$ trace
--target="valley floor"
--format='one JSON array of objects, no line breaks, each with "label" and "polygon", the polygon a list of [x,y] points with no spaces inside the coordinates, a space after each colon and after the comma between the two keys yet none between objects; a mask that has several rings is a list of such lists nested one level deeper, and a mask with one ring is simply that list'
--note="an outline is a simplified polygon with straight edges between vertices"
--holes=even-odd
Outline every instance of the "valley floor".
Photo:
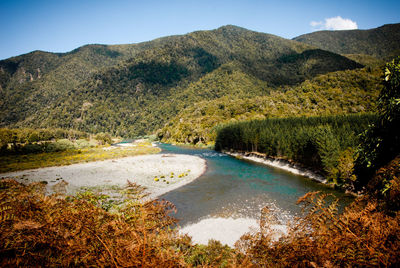
[{"label": "valley floor", "polygon": [[139,185],[146,187],[151,198],[156,198],[167,192],[180,187],[194,180],[204,173],[206,169],[206,161],[199,157],[187,155],[161,154],[154,154],[152,155],[144,155],[86,163],[67,165],[69,166],[50,167],[5,173],[0,174],[0,178],[13,178],[20,182],[24,183],[37,182],[42,181],[47,184],[46,188],[49,194],[59,192],[72,194],[79,190],[84,189],[96,190],[110,194],[116,193],[126,185],[128,180]]}]

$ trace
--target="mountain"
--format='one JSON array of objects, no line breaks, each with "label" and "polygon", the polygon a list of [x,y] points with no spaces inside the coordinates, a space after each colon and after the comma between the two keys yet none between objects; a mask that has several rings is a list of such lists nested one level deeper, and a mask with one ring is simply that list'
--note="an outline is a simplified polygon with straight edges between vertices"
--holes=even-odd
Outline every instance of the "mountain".
[{"label": "mountain", "polygon": [[268,34],[256,32],[229,25],[210,31],[199,31],[179,36],[171,36],[139,44],[123,45],[87,45],[67,53],[49,53],[39,51],[0,61],[0,126],[25,127],[53,127],[70,128],[93,132],[107,132],[123,136],[133,136],[151,133],[162,127],[182,110],[202,101],[209,101],[223,97],[232,97],[239,98],[262,96],[272,91],[280,91],[282,86],[294,86],[318,75],[341,70],[351,70],[363,66],[343,56],[295,41]]},{"label": "mountain", "polygon": [[[209,144],[215,140],[218,127],[224,124],[246,120],[287,117],[333,115],[371,112],[375,110],[375,102],[382,87],[381,78],[381,67],[369,68],[332,72],[317,76],[298,85],[292,86],[285,86],[278,90],[272,90],[264,94],[256,94],[260,84],[256,84],[251,77],[229,77],[222,87],[230,87],[239,83],[247,83],[243,88],[251,88],[255,90],[249,94],[238,94],[234,90],[225,88],[234,94],[209,100],[200,101],[182,110],[156,134],[165,142],[196,143]],[[211,81],[218,81],[212,72],[193,86],[197,88],[208,88]]]},{"label": "mountain", "polygon": [[331,31],[319,31],[299,36],[293,39],[294,40],[336,53],[341,54],[359,54],[372,56],[376,58],[385,60],[386,61],[390,60],[395,56],[400,54],[400,23],[396,24],[388,24],[377,28],[366,30],[353,30]]}]

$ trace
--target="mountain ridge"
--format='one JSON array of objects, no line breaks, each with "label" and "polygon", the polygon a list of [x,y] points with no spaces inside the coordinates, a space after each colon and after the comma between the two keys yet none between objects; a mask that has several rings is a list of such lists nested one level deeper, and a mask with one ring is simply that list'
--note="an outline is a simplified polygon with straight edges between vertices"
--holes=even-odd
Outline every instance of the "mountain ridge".
[{"label": "mountain ridge", "polygon": [[197,31],[183,35],[169,36],[141,43],[120,45],[103,45],[97,44],[85,45],[66,53],[54,53],[37,51],[0,61],[0,126],[25,127],[56,127],[71,128],[92,132],[108,132],[123,136],[133,136],[151,133],[161,128],[176,116],[181,110],[205,101],[209,101],[234,94],[237,99],[269,95],[273,91],[282,91],[287,86],[292,87],[326,73],[363,68],[363,65],[341,55],[300,42],[231,25],[226,25],[210,31]]},{"label": "mountain ridge", "polygon": [[357,29],[351,30],[329,31],[331,30],[318,31],[301,35],[292,39],[293,40],[301,42],[318,47],[325,50],[340,54],[361,54],[370,55],[387,61],[400,53],[400,23],[394,23],[392,24],[386,24],[376,28],[363,30]]}]

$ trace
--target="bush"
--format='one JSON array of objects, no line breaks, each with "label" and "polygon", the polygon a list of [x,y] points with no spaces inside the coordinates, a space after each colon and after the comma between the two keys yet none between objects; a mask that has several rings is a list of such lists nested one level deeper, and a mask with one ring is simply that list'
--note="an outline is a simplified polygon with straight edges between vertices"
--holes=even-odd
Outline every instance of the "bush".
[{"label": "bush", "polygon": [[235,254],[233,249],[226,245],[224,246],[218,241],[214,240],[210,240],[207,245],[196,245],[188,249],[187,255],[184,260],[190,265],[194,266],[211,267],[229,267],[232,265],[232,261]]},{"label": "bush", "polygon": [[[45,184],[35,183],[25,186],[13,180],[2,179],[0,183],[0,253],[0,265],[5,267],[24,266],[85,266],[108,267],[114,266],[133,267],[187,267],[193,266],[216,267],[341,267],[368,267],[372,266],[395,267],[400,266],[400,214],[398,210],[387,211],[377,200],[370,196],[357,199],[343,214],[338,214],[337,203],[331,196],[315,192],[306,194],[297,202],[303,205],[304,216],[291,224],[287,234],[276,241],[270,231],[267,214],[260,222],[260,232],[253,234],[246,234],[236,244],[235,250],[216,241],[210,241],[208,245],[192,245],[189,236],[179,236],[176,230],[169,228],[177,222],[168,214],[176,208],[168,201],[142,201],[143,189],[137,185],[129,183],[124,192],[126,196],[117,206],[113,206],[114,213],[106,212],[111,207],[107,196],[84,192],[74,197],[44,196]],[[382,172],[383,176],[399,176],[399,160]],[[399,193],[398,181],[397,186],[389,189]]]},{"label": "bush", "polygon": [[75,148],[75,146],[73,142],[67,139],[62,139],[55,142],[53,142],[45,143],[45,152],[53,152],[64,151]]},{"label": "bush", "polygon": [[30,143],[28,144],[27,144],[21,148],[21,153],[23,154],[38,153],[43,152],[44,148],[44,146],[40,144],[35,143],[35,144]]},{"label": "bush", "polygon": [[288,234],[275,241],[268,231],[262,231],[253,235],[245,235],[238,244],[239,250],[246,255],[247,265],[255,265],[261,267],[368,267],[374,266],[379,267],[396,267],[400,265],[400,257],[398,253],[400,249],[400,212],[390,216],[379,209],[378,201],[366,198],[358,200],[341,215],[337,213],[337,201],[329,201],[329,196],[315,192],[304,195],[298,202],[304,205],[305,216],[291,226]]},{"label": "bush", "polygon": [[[26,186],[11,180],[0,180],[0,266],[5,267],[30,266],[50,267],[68,267],[72,266],[99,267],[185,267],[183,253],[176,250],[178,244],[182,243],[177,233],[167,227],[177,222],[167,214],[175,208],[170,203],[158,201],[140,202],[136,199],[128,198],[116,214],[111,214],[87,201],[83,198],[71,198],[65,199],[54,196],[46,197],[40,192],[44,192],[44,184],[37,183]],[[135,185],[131,184],[127,188],[135,189]]]},{"label": "bush", "polygon": [[80,139],[76,141],[76,147],[79,149],[91,147],[93,147],[93,143],[92,145],[88,140],[84,139]]},{"label": "bush", "polygon": [[382,209],[393,213],[400,210],[400,155],[399,155],[387,165],[379,169],[373,179],[367,184],[368,193],[379,200],[379,203]]},{"label": "bush", "polygon": [[347,148],[346,150],[342,151],[339,155],[337,166],[337,174],[336,179],[338,180],[338,184],[344,184],[345,187],[352,191],[356,190],[355,189],[354,184],[356,180],[356,176],[354,174],[355,156],[355,152],[353,148]]},{"label": "bush", "polygon": [[96,135],[95,138],[101,145],[110,144],[112,143],[112,140],[110,135],[106,133],[100,133]]}]

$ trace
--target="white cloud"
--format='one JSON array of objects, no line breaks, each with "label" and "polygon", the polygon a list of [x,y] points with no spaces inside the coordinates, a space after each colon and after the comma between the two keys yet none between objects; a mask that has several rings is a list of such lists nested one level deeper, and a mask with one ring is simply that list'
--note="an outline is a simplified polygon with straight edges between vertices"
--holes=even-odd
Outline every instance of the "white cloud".
[{"label": "white cloud", "polygon": [[310,22],[310,25],[316,30],[347,30],[358,29],[357,23],[353,21],[350,19],[345,19],[339,16],[335,17],[329,18],[326,18],[324,22],[320,21],[319,22],[315,21]]}]

